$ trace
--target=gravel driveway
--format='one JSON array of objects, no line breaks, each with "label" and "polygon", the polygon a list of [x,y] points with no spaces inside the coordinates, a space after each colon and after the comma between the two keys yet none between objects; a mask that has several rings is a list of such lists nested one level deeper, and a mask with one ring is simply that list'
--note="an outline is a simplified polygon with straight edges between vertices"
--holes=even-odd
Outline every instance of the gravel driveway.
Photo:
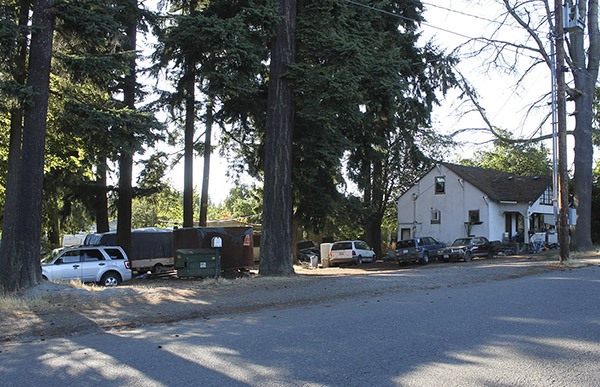
[{"label": "gravel driveway", "polygon": [[[468,284],[504,280],[558,270],[573,270],[573,266],[559,267],[555,254],[531,256],[505,257],[468,262],[446,263],[433,263],[426,266],[397,264],[389,262],[380,262],[351,267],[311,269],[295,265],[295,275],[282,277],[264,277],[251,273],[248,277],[233,279],[188,279],[166,278],[134,279],[115,288],[45,283],[17,297],[0,297],[0,341],[25,340],[43,340],[48,337],[61,336],[111,329],[124,329],[145,324],[171,322],[194,318],[210,318],[219,315],[295,305],[325,302],[361,295],[377,296],[392,292],[425,292],[431,289],[460,286]],[[600,254],[591,254],[573,261],[579,265],[596,265],[600,263]]]}]

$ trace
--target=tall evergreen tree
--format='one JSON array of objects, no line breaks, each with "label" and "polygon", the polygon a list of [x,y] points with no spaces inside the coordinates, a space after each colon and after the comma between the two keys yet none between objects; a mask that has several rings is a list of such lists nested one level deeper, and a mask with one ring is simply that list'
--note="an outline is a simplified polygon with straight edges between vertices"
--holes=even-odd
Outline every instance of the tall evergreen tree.
[{"label": "tall evergreen tree", "polygon": [[[154,73],[165,72],[175,89],[172,93],[163,92],[162,103],[167,106],[175,122],[182,122],[179,118],[180,112],[185,111],[185,120],[181,125],[186,129],[184,150],[186,161],[184,192],[184,224],[191,225],[191,200],[193,187],[191,159],[194,151],[204,149],[205,165],[203,193],[201,200],[201,222],[206,219],[206,208],[208,201],[208,167],[212,150],[210,142],[210,130],[213,122],[223,128],[228,124],[234,127],[246,124],[245,119],[250,113],[246,108],[256,100],[253,96],[263,77],[267,53],[266,42],[271,33],[269,26],[274,18],[270,1],[264,0],[251,0],[236,2],[225,0],[215,0],[199,4],[194,12],[181,10],[189,6],[179,1],[171,2],[171,11],[179,14],[164,19],[165,23],[157,32],[159,42],[154,57],[156,63]],[[194,124],[197,119],[195,111],[204,111],[205,139],[203,144],[193,138]],[[230,139],[236,138],[239,134],[235,129],[225,135]]]},{"label": "tall evergreen tree", "polygon": [[592,131],[594,96],[599,73],[600,51],[599,4],[598,0],[582,0],[578,2],[569,1],[565,2],[579,7],[579,14],[587,16],[587,30],[582,29],[571,32],[568,47],[572,62],[572,72],[574,80],[574,89],[570,90],[575,104],[576,123],[574,132],[575,140],[574,203],[577,214],[577,223],[571,239],[571,244],[574,250],[585,251],[593,249],[591,232],[592,228],[591,208],[592,202],[592,190],[591,183],[593,179],[593,160]]},{"label": "tall evergreen tree", "polygon": [[[118,217],[117,230],[117,243],[129,254],[131,250],[131,224],[133,189],[132,185],[133,175],[133,158],[135,146],[135,129],[131,123],[126,123],[120,128],[124,132],[126,140],[120,150],[119,159]],[[136,56],[137,33],[139,17],[139,10],[137,0],[129,0],[124,10],[128,16],[124,21],[125,33],[125,43],[124,47],[126,51],[132,54],[129,61],[129,70],[123,80],[123,103],[124,107],[132,111],[136,111],[136,93],[137,89],[136,64],[137,54]]]},{"label": "tall evergreen tree", "polygon": [[[161,128],[149,111],[125,107],[121,95],[125,76],[136,53],[126,48],[127,38],[123,33],[124,25],[130,12],[126,11],[129,3],[124,0],[86,1],[76,2],[61,2],[56,5],[60,16],[57,25],[57,40],[54,70],[53,117],[48,149],[52,159],[59,161],[51,165],[45,177],[53,183],[47,185],[46,197],[51,200],[55,188],[66,188],[56,191],[63,203],[62,218],[69,215],[69,208],[77,208],[74,203],[79,202],[85,205],[91,217],[96,219],[97,231],[108,231],[108,202],[107,195],[113,188],[107,186],[108,163],[117,160],[123,147],[130,147],[132,152],[140,152],[143,145],[151,146],[160,135]],[[136,96],[141,95],[136,84]],[[132,131],[136,141],[131,141]]]},{"label": "tall evergreen tree", "polygon": [[290,82],[286,76],[295,61],[296,0],[279,0],[280,18],[271,53],[269,91],[265,139],[265,170],[260,262],[259,273],[263,275],[285,275],[293,273],[292,260],[292,189],[291,185],[292,167],[292,142],[294,109]]},{"label": "tall evergreen tree", "polygon": [[355,221],[363,230],[362,236],[380,253],[382,219],[395,194],[436,156],[436,142],[444,140],[430,130],[430,112],[437,101],[435,91],[444,92],[455,83],[449,66],[454,62],[429,44],[419,48],[416,30],[421,19],[422,6],[420,2],[378,2],[379,12],[343,2],[331,1],[304,1],[299,8],[298,55],[293,75],[296,102],[294,182],[296,214],[301,224],[322,228],[332,207],[340,202],[338,189],[343,180],[343,171],[354,182],[362,194],[363,212]]},{"label": "tall evergreen tree", "polygon": [[[387,207],[391,205],[393,196],[398,194],[398,187],[391,182],[396,181],[399,167],[413,173],[424,165],[430,164],[438,146],[442,146],[444,139],[431,132],[430,113],[437,102],[437,92],[445,93],[455,82],[451,66],[454,60],[438,52],[435,46],[427,44],[420,48],[416,31],[422,19],[422,5],[420,1],[404,2],[392,1],[379,6],[386,14],[360,11],[357,16],[365,25],[364,29],[370,31],[369,43],[364,46],[364,53],[370,63],[367,76],[363,78],[362,89],[366,90],[365,103],[365,121],[357,136],[351,135],[357,145],[356,151],[351,153],[349,165],[352,170],[350,175],[362,191],[365,210],[365,238],[381,254],[381,225]],[[391,164],[392,160],[405,162],[401,164]],[[392,13],[398,17],[389,17]]]},{"label": "tall evergreen tree", "polygon": [[14,185],[7,186],[7,198],[3,221],[3,236],[0,248],[0,262],[5,269],[0,272],[0,286],[7,291],[13,291],[33,286],[40,280],[41,272],[39,261],[41,234],[42,192],[44,164],[44,147],[46,131],[46,121],[49,93],[50,67],[51,63],[54,19],[53,0],[34,0],[32,11],[32,26],[27,84],[32,96],[25,109],[22,140],[19,160],[12,160],[16,165],[10,164],[11,173],[16,173],[16,178],[8,181]]}]

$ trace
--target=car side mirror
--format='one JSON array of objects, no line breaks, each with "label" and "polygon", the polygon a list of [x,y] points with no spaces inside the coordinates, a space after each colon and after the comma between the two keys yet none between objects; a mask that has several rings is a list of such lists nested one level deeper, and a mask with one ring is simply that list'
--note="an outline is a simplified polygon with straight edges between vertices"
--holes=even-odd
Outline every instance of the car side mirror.
[{"label": "car side mirror", "polygon": [[54,263],[55,265],[62,264],[63,262],[62,258],[57,259]]}]

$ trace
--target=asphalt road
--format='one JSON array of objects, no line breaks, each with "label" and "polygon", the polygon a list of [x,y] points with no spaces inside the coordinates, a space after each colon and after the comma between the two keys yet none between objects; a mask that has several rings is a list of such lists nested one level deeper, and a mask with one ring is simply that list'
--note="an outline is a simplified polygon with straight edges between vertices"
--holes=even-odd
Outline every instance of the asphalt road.
[{"label": "asphalt road", "polygon": [[265,309],[257,312],[217,316],[212,318],[38,341],[0,343],[0,386],[357,386],[599,386],[600,376],[600,266],[592,266],[520,278],[413,292],[396,291],[382,295],[358,297],[349,300],[329,301],[319,304]]}]

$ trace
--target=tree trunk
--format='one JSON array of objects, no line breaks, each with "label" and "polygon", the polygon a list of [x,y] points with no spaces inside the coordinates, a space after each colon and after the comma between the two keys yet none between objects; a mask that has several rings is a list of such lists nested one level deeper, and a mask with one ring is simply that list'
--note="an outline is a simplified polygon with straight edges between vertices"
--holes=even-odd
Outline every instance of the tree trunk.
[{"label": "tree trunk", "polygon": [[211,142],[213,119],[213,110],[214,106],[212,98],[208,102],[206,108],[207,109],[206,116],[206,130],[205,134],[203,175],[201,195],[200,216],[199,221],[199,225],[205,227],[207,224],[208,200],[208,193],[210,172],[211,146]]},{"label": "tree trunk", "polygon": [[61,235],[60,219],[59,214],[55,210],[50,214],[46,214],[50,221],[50,224],[47,230],[47,239],[51,246],[56,247],[61,245],[60,235]]},{"label": "tree trunk", "polygon": [[568,186],[566,128],[566,112],[565,75],[563,68],[565,61],[565,51],[564,41],[565,36],[562,21],[562,4],[556,1],[555,8],[556,38],[556,70],[558,133],[558,146],[559,204],[558,238],[560,247],[560,261],[563,262],[569,259],[569,224],[568,220],[569,202],[568,197],[569,193]]},{"label": "tree trunk", "polygon": [[96,178],[97,188],[95,204],[96,218],[96,230],[98,233],[109,232],[108,200],[107,195],[108,190],[107,185],[107,170],[106,157],[102,156],[100,159],[97,169],[97,174]]},{"label": "tree trunk", "polygon": [[[189,54],[185,58],[184,91],[185,107],[184,146],[184,174],[183,197],[183,227],[193,227],[194,217],[194,204],[193,200],[194,194],[194,186],[193,182],[194,178],[193,170],[194,148],[194,141],[196,114],[195,87],[196,77],[196,64]],[[188,4],[187,13],[192,17],[196,12],[197,4],[197,0],[190,0]]]},{"label": "tree trunk", "polygon": [[[598,0],[589,0],[588,25],[589,47],[586,67],[586,58],[585,39],[583,30],[570,33],[570,53],[573,63],[573,75],[575,83],[575,92],[574,96],[576,125],[574,130],[575,142],[574,203],[577,213],[577,218],[571,241],[573,249],[579,251],[587,251],[593,249],[591,234],[592,171],[593,165],[592,127],[593,113],[594,90],[598,74],[598,67],[600,59],[600,37],[598,37]],[[580,15],[586,15],[586,5],[584,0],[580,2]]]},{"label": "tree trunk", "polygon": [[118,207],[117,232],[117,244],[123,248],[128,255],[131,251],[131,238],[132,198],[133,196],[132,179],[133,155],[127,151],[122,151],[124,152],[119,158],[119,172]]},{"label": "tree trunk", "polygon": [[[17,205],[19,198],[19,187],[21,168],[21,158],[23,127],[23,106],[18,106],[10,110],[10,130],[8,164],[8,170],[6,186],[2,231],[4,242],[8,246],[11,240],[18,235],[15,229],[20,218],[17,212]],[[26,64],[27,54],[27,37],[26,32],[19,49],[15,70],[14,79],[20,85],[25,86],[27,70]],[[28,16],[30,9],[30,5],[29,1],[22,1],[20,7],[18,24],[25,32],[28,21]],[[3,267],[8,264],[14,266],[10,261],[12,259],[9,252],[5,252],[0,248],[0,262],[3,262]],[[10,269],[0,271],[0,290],[3,284],[7,284],[10,279],[1,277],[10,275]]]},{"label": "tree trunk", "polygon": [[4,218],[2,242],[0,246],[0,263],[3,268],[0,272],[0,288],[6,291],[14,291],[31,287],[37,284],[41,278],[40,257],[42,199],[45,137],[49,90],[50,69],[52,54],[52,44],[54,21],[53,0],[37,0],[33,2],[32,31],[30,47],[28,77],[27,83],[32,92],[31,100],[25,110],[21,154],[28,157],[21,157],[16,170],[17,175],[11,181],[15,186],[7,186],[7,196],[16,195],[8,201],[5,213],[10,216]]},{"label": "tree trunk", "polygon": [[385,191],[383,172],[383,167],[381,158],[377,157],[373,162],[372,173],[372,187],[371,204],[372,212],[369,217],[368,232],[367,230],[369,236],[367,242],[374,250],[377,256],[383,256],[381,248],[382,244],[382,240],[381,225],[383,218],[386,205],[384,202],[384,189]]},{"label": "tree trunk", "polygon": [[186,62],[185,99],[186,110],[185,115],[184,146],[184,178],[183,209],[183,227],[193,227],[194,208],[193,201],[193,168],[194,146],[195,118],[195,66],[188,57]]},{"label": "tree trunk", "polygon": [[286,76],[288,66],[294,62],[295,50],[295,38],[294,34],[296,14],[296,0],[279,0],[279,7],[280,21],[278,25],[271,58],[265,143],[265,168],[263,213],[261,243],[261,254],[259,271],[260,275],[287,275],[293,273],[292,256],[292,201],[291,178],[292,159],[293,107],[292,91]]},{"label": "tree trunk", "polygon": [[[119,185],[117,235],[117,242],[124,250],[129,255],[131,251],[132,200],[133,196],[132,178],[133,172],[133,147],[135,139],[133,133],[133,127],[125,128],[130,132],[129,142],[122,147],[119,159]],[[131,110],[135,110],[136,72],[136,61],[135,54],[133,54],[129,64],[129,74],[125,77],[123,93],[124,102],[125,106]],[[136,48],[137,30],[137,0],[130,0],[130,11],[135,13],[135,15],[131,15],[126,28],[127,51],[135,53]]]}]

